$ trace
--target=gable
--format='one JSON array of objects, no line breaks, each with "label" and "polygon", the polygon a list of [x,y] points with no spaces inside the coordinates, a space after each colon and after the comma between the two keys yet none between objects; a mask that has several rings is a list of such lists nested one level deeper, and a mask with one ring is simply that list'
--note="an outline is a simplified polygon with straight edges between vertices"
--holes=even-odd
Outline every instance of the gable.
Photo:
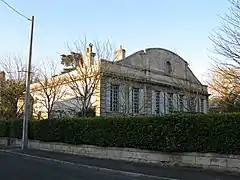
[{"label": "gable", "polygon": [[202,84],[201,83],[194,74],[188,66],[187,68],[187,79],[191,82],[198,84]]},{"label": "gable", "polygon": [[[186,79],[192,82],[197,84],[201,84],[199,80],[196,77],[188,66],[188,64],[185,60],[175,53],[165,49],[159,48],[147,48],[149,49],[139,51],[123,59],[116,62],[117,64],[121,65],[125,65],[139,68],[140,69],[149,69],[151,73],[152,77],[155,74],[159,74],[168,76],[172,75],[171,76],[182,79]],[[171,67],[171,74],[169,74],[169,70],[168,67],[169,63]]]}]

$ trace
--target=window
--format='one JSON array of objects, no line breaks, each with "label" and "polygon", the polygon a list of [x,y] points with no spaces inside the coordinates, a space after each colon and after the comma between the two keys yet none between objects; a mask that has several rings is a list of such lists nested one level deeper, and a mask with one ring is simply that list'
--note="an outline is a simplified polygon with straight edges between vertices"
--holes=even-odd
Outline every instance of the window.
[{"label": "window", "polygon": [[168,108],[169,112],[172,112],[173,110],[173,93],[168,93]]},{"label": "window", "polygon": [[168,62],[167,60],[166,65],[166,72],[169,74],[173,73],[172,72],[172,66],[169,60]]},{"label": "window", "polygon": [[160,92],[158,91],[156,91],[156,114],[160,114]]},{"label": "window", "polygon": [[184,95],[180,95],[179,97],[179,101],[180,111],[183,112],[184,110]]},{"label": "window", "polygon": [[118,97],[119,93],[119,86],[117,85],[111,85],[110,98],[110,111],[115,112],[119,111],[118,110],[118,105],[119,95]]},{"label": "window", "polygon": [[203,114],[204,110],[204,99],[201,99],[200,102],[200,112],[202,112]]},{"label": "window", "polygon": [[132,91],[132,112],[136,114],[140,113],[139,112],[139,89],[137,88],[133,88]]},{"label": "window", "polygon": [[190,103],[190,108],[191,112],[195,112],[196,110],[195,102],[195,98],[193,97],[192,96]]}]

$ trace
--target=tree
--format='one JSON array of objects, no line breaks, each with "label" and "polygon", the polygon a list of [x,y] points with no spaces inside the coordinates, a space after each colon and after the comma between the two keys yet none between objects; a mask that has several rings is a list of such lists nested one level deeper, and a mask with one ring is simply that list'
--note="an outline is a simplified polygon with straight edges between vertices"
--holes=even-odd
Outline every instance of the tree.
[{"label": "tree", "polygon": [[240,83],[240,78],[239,74],[240,70],[240,0],[229,0],[231,6],[228,13],[220,17],[222,20],[222,26],[215,31],[215,32],[211,34],[210,38],[213,43],[214,47],[214,52],[217,56],[213,57],[214,62],[214,66],[211,68],[211,72],[210,76],[211,78],[208,82],[209,85],[214,94],[214,99],[217,98],[219,103],[224,111],[231,111],[235,109],[236,101],[239,95]]},{"label": "tree", "polygon": [[[145,110],[147,102],[147,100],[143,97],[147,96],[144,93],[144,89],[146,88],[146,84],[144,84],[145,79],[144,77],[140,77],[134,72],[124,72],[118,71],[115,69],[120,69],[117,64],[115,64],[108,71],[105,75],[105,78],[108,82],[104,88],[104,90],[108,95],[106,96],[110,98],[106,101],[107,105],[105,105],[111,109],[107,110],[108,109],[104,109],[108,111],[110,110],[113,114],[115,112],[118,114],[130,116],[135,115],[146,115]],[[117,102],[114,98],[116,91],[118,95]],[[134,92],[138,94],[138,98],[134,98],[133,96]],[[133,88],[133,84],[134,86],[136,88]],[[113,103],[112,105],[110,104]]]},{"label": "tree", "polygon": [[214,47],[214,52],[218,55],[224,59],[222,59],[214,58],[217,59],[217,63],[220,64],[227,65],[235,68],[238,69],[240,68],[240,1],[238,0],[229,0],[232,6],[231,7],[228,14],[225,14],[225,16],[221,16],[222,22],[222,26],[215,31],[215,32],[211,34],[210,38],[213,43]]},{"label": "tree", "polygon": [[[182,79],[175,77],[171,77],[172,81],[171,80],[172,85],[171,86],[172,90],[178,92],[179,96],[175,96],[172,98],[176,105],[176,107],[171,108],[173,112],[188,112],[192,113],[197,111],[198,112],[203,112],[204,110],[200,108],[204,108],[199,104],[202,103],[203,103],[204,97],[203,99],[203,94],[207,95],[206,94],[207,90],[207,87],[203,85],[199,82],[194,82],[190,79]],[[196,108],[197,106],[197,110]]]},{"label": "tree", "polygon": [[19,112],[18,103],[19,99],[23,96],[23,92],[25,91],[25,73],[24,66],[20,57],[14,56],[7,56],[9,57],[0,58],[0,65],[3,71],[1,74],[1,117],[4,118],[17,118],[21,116],[21,113]]},{"label": "tree", "polygon": [[219,111],[226,112],[239,111],[239,104],[238,106],[240,91],[240,84],[239,80],[240,76],[240,71],[234,68],[235,67],[223,66],[215,66],[215,67],[211,69],[211,78],[208,82],[209,87],[213,94],[212,101],[215,106],[218,107]]},{"label": "tree", "polygon": [[49,61],[51,62],[44,62],[41,69],[39,69],[39,77],[35,84],[34,82],[31,86],[31,93],[35,101],[34,106],[36,108],[45,107],[41,110],[43,111],[35,112],[39,115],[36,116],[40,116],[39,114],[45,111],[46,111],[46,117],[51,119],[54,114],[53,113],[54,107],[58,101],[62,100],[66,94],[66,89],[62,88],[65,82],[63,81],[65,80],[61,75],[57,76],[56,77],[57,71],[57,66],[53,63],[55,62]]},{"label": "tree", "polygon": [[[88,45],[86,37],[84,40],[75,43],[75,48],[70,55],[62,55],[61,58],[62,62],[69,62],[73,65],[74,71],[70,71],[66,74],[65,79],[68,85],[71,90],[73,101],[68,101],[69,107],[75,106],[74,107],[78,114],[81,112],[81,116],[86,117],[87,113],[95,104],[99,95],[100,81],[102,76],[106,73],[107,69],[105,66],[103,71],[103,65],[102,61],[105,59],[111,59],[112,55],[112,47],[109,41],[105,42],[95,41]],[[69,65],[69,63],[66,64]]]},{"label": "tree", "polygon": [[63,54],[61,56],[61,64],[65,66],[66,68],[65,67],[62,73],[63,75],[63,73],[67,73],[71,71],[76,70],[76,68],[80,63],[82,66],[83,62],[83,59],[82,54],[74,52],[71,52],[71,53],[67,55]]}]

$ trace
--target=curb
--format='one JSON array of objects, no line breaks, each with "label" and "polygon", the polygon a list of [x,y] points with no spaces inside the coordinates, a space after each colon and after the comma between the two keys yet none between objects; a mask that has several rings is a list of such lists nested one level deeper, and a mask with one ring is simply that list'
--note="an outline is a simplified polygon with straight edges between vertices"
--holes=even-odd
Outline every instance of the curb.
[{"label": "curb", "polygon": [[95,166],[85,165],[86,164],[81,164],[65,161],[49,158],[37,156],[31,155],[24,153],[14,152],[8,149],[9,150],[6,150],[0,149],[0,152],[3,152],[15,155],[28,157],[31,158],[43,160],[59,163],[63,164],[72,165],[76,166],[80,168],[85,168],[97,170],[99,172],[107,172],[121,174],[126,176],[137,177],[150,178],[162,180],[180,180],[178,179],[165,177],[161,177],[157,176],[149,175],[141,173],[137,173],[125,171],[117,170],[106,168],[99,167]]}]

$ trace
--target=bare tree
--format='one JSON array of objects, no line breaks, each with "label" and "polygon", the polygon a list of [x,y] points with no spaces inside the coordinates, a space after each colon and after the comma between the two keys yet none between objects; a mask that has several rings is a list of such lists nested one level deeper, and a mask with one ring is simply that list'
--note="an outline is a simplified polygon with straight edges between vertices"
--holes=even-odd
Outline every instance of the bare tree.
[{"label": "bare tree", "polygon": [[76,111],[80,112],[81,116],[87,116],[88,110],[94,106],[99,95],[100,82],[101,78],[107,71],[109,64],[102,61],[107,60],[111,60],[113,52],[113,50],[110,41],[104,42],[98,41],[94,41],[93,44],[88,44],[86,37],[83,41],[78,41],[74,44],[74,51],[72,51],[73,48],[69,48],[71,55],[62,55],[62,62],[70,62],[69,64],[76,66],[71,68],[70,72],[66,72],[65,80],[70,88],[71,90],[74,101],[68,101],[69,107],[75,106]]},{"label": "bare tree", "polygon": [[37,107],[44,107],[44,109],[40,110],[35,113],[39,114],[36,116],[40,116],[39,113],[44,113],[42,112],[46,111],[46,117],[48,118],[52,118],[53,116],[54,105],[63,99],[66,94],[66,92],[65,88],[63,88],[65,81],[64,77],[60,76],[57,76],[57,66],[54,62],[50,61],[48,62],[43,62],[42,68],[40,69],[39,70],[39,77],[36,81],[36,82],[31,85],[31,95],[33,96],[34,100],[34,109]]},{"label": "bare tree", "polygon": [[[105,86],[105,92],[109,94],[106,96],[110,98],[108,99],[107,100],[107,105],[111,109],[107,109],[113,114],[116,113],[125,116],[142,115],[146,115],[147,95],[145,94],[146,90],[146,84],[144,84],[145,79],[132,72],[110,72],[110,70],[109,70],[106,75],[110,82]],[[113,97],[117,94],[114,95],[115,92],[119,92],[117,93],[118,95],[117,102],[113,102],[116,101]],[[134,99],[134,94],[136,94],[136,95]]]},{"label": "bare tree", "polygon": [[18,104],[19,99],[23,96],[23,92],[25,91],[25,72],[21,57],[13,56],[7,56],[9,57],[0,58],[0,65],[3,71],[1,74],[1,116],[7,118],[17,118],[21,115],[19,111]]},{"label": "bare tree", "polygon": [[171,80],[172,85],[170,86],[173,92],[176,92],[176,95],[172,97],[173,104],[176,106],[171,107],[172,111],[189,112],[196,112],[204,111],[202,110],[200,105],[204,99],[203,98],[203,94],[206,94],[207,90],[207,87],[205,87],[200,83],[190,81],[192,80],[183,79],[175,77],[171,77],[172,81]]},{"label": "bare tree", "polygon": [[222,21],[222,26],[216,30],[211,34],[210,38],[213,43],[214,47],[214,52],[217,56],[213,57],[214,62],[214,66],[210,70],[210,79],[208,83],[214,95],[213,99],[214,98],[221,100],[220,104],[224,104],[232,106],[235,100],[234,99],[238,98],[239,93],[238,93],[240,86],[239,82],[240,80],[239,72],[240,72],[240,0],[229,0],[231,6],[228,13],[220,17]]},{"label": "bare tree", "polygon": [[218,64],[222,64],[226,65],[231,66],[238,69],[240,68],[240,1],[238,0],[229,0],[232,6],[229,9],[229,13],[224,16],[221,16],[222,22],[222,26],[211,34],[210,38],[213,43],[214,47],[214,52],[221,57],[223,58],[221,59],[215,58],[215,60]]}]

